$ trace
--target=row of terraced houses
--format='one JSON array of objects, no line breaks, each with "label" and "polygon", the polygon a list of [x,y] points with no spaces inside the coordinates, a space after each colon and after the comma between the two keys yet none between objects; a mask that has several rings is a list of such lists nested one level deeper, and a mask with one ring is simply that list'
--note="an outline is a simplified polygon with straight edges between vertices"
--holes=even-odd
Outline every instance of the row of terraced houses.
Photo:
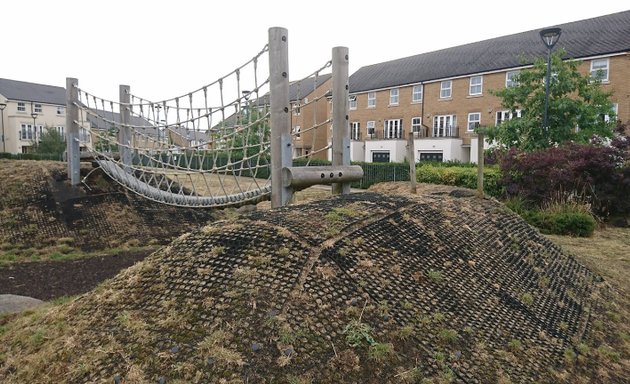
[{"label": "row of terraced houses", "polygon": [[[536,58],[547,56],[547,49],[540,38],[538,29],[362,67],[349,77],[350,94],[349,115],[352,160],[372,162],[405,161],[406,155],[406,140],[409,132],[413,132],[417,160],[455,160],[466,162],[476,159],[477,138],[473,130],[477,125],[491,126],[514,117],[514,113],[503,109],[499,98],[490,94],[490,90],[513,86],[515,76],[520,70],[530,67]],[[605,89],[612,90],[613,112],[620,121],[630,121],[630,10],[604,16],[558,25],[563,32],[555,49],[564,48],[567,60],[580,60],[582,73],[599,73]],[[0,103],[3,129],[1,150],[8,152],[27,152],[38,130],[45,125],[64,131],[64,88],[0,79]],[[293,105],[292,126],[294,134],[294,156],[313,154],[318,158],[330,158],[330,152],[318,150],[331,143],[331,129],[330,125],[310,130],[305,128],[325,122],[331,116],[331,105],[324,97],[314,104],[307,101],[318,99],[332,88],[330,76],[323,75],[313,84],[300,83],[301,89],[315,89],[307,94],[296,91],[297,84],[290,85],[290,97]]]}]

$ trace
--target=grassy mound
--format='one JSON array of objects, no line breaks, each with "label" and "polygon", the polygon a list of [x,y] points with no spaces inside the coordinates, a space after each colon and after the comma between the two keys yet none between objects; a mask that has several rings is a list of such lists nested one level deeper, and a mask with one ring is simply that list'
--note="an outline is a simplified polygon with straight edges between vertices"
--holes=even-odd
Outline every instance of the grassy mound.
[{"label": "grassy mound", "polygon": [[451,197],[445,194],[410,199],[365,192],[268,212],[255,212],[237,219],[219,222],[182,236],[151,256],[74,301],[13,319],[0,320],[0,382],[13,383],[85,382],[166,383],[214,382],[221,383],[463,382],[470,383],[519,382],[622,382],[628,378],[627,334],[620,338],[620,318],[613,305],[614,298],[600,278],[565,254],[516,215],[494,201]]}]

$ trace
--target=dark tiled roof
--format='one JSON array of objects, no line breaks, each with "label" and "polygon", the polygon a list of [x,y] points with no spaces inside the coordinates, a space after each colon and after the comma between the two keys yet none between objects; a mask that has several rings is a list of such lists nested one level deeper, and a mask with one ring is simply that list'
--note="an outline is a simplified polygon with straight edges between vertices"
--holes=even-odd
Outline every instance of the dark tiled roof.
[{"label": "dark tiled roof", "polygon": [[297,101],[298,99],[302,99],[307,96],[331,78],[333,74],[324,74],[317,77],[312,76],[299,81],[295,81],[290,83],[289,88],[289,101]]},{"label": "dark tiled roof", "polygon": [[[542,28],[529,31],[468,44],[363,67],[350,76],[350,92],[354,93],[477,73],[499,70],[530,64],[538,57],[546,56],[547,51],[538,34]],[[554,49],[564,48],[567,58],[581,58],[630,51],[630,10],[604,16],[558,25],[562,30],[562,35]]]},{"label": "dark tiled roof", "polygon": [[0,78],[0,94],[10,100],[19,101],[29,101],[57,105],[66,105],[66,92],[64,87],[52,86],[12,80]]},{"label": "dark tiled roof", "polygon": [[[101,117],[100,118],[91,114],[86,114],[86,118],[90,123],[91,128],[102,130],[106,130],[112,128],[110,123],[107,122],[110,121],[121,122],[120,114],[112,111],[96,110],[92,109],[92,112]],[[147,120],[141,117],[132,115],[130,118],[130,124],[137,127],[145,127],[143,128],[136,128],[140,131],[149,135],[157,136],[157,129]]]}]

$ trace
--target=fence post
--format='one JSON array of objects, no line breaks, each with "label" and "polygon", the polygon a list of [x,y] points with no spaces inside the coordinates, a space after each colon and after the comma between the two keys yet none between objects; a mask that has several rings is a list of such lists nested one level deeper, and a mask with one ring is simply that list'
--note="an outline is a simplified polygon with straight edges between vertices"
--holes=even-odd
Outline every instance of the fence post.
[{"label": "fence post", "polygon": [[[334,47],[332,50],[332,85],[333,116],[332,161],[333,166],[350,166],[350,135],[348,118],[349,96],[349,84],[348,80],[349,62],[349,49],[346,47]],[[332,184],[332,194],[350,194],[351,182],[345,182]]]},{"label": "fence post", "polygon": [[407,153],[409,164],[410,188],[410,192],[414,194],[418,193],[417,192],[416,179],[416,169],[415,156],[414,137],[414,133],[410,131],[408,134]]},{"label": "fence post", "polygon": [[287,204],[292,196],[292,188],[284,186],[282,168],[292,166],[292,145],[290,131],[289,71],[288,52],[288,30],[280,27],[271,27],[269,31],[269,54],[270,88],[271,152],[271,208],[278,208]]},{"label": "fence post", "polygon": [[80,141],[78,119],[79,121],[78,100],[78,79],[74,78],[66,78],[66,147],[68,166],[68,175],[71,181],[71,185],[78,185],[80,182]]},{"label": "fence post", "polygon": [[120,103],[119,110],[121,121],[121,127],[118,136],[118,142],[122,144],[119,145],[120,157],[122,163],[125,167],[126,171],[130,171],[128,167],[131,165],[131,138],[130,115],[130,87],[127,85],[119,85],[119,101]]},{"label": "fence post", "polygon": [[484,185],[483,187],[484,182],[483,177],[484,179],[484,136],[482,133],[478,133],[478,139],[477,148],[478,152],[477,165],[477,193],[478,197],[483,198],[484,196]]}]

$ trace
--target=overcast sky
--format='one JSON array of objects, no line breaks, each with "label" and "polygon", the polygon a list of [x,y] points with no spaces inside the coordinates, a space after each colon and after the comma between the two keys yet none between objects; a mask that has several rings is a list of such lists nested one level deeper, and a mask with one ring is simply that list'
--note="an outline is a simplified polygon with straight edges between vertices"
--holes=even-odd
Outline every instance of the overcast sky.
[{"label": "overcast sky", "polygon": [[445,1],[391,0],[387,1],[323,0],[311,1],[247,0],[229,1],[189,0],[3,0],[0,4],[0,53],[0,77],[65,87],[65,77],[78,77],[81,88],[101,97],[118,100],[118,84],[130,85],[132,93],[154,100],[178,96],[213,81],[253,57],[266,44],[268,27],[279,26],[288,28],[290,73],[291,80],[304,77],[329,60],[333,46],[347,46],[350,53],[350,74],[363,66],[495,37],[613,13],[630,9],[628,0],[611,0],[596,4],[567,1],[532,0],[511,2],[503,0]]}]

